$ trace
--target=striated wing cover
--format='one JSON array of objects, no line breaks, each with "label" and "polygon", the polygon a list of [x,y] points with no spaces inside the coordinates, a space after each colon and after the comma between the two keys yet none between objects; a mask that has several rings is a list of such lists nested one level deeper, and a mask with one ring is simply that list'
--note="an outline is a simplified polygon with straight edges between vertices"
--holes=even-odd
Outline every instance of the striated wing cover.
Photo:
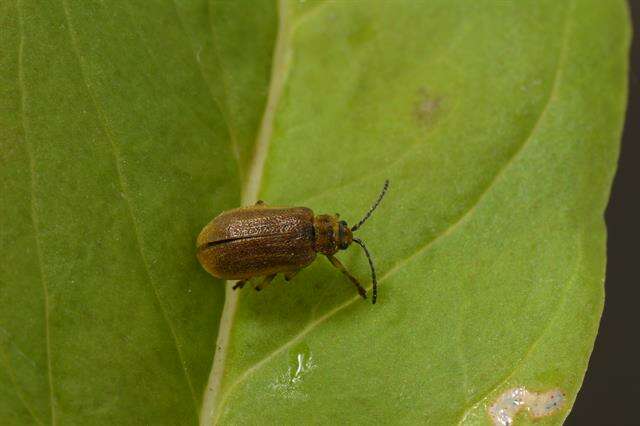
[{"label": "striated wing cover", "polygon": [[239,239],[272,235],[304,233],[313,236],[313,212],[310,208],[300,207],[287,208],[283,207],[272,207],[250,206],[252,207],[240,208],[226,211],[217,216],[202,230],[197,239],[197,247],[217,242]]}]

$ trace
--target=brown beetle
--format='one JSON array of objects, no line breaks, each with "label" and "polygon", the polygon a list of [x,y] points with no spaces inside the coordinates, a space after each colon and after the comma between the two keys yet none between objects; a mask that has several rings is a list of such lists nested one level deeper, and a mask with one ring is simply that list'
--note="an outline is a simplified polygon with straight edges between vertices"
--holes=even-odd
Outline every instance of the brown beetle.
[{"label": "brown beetle", "polygon": [[197,239],[197,257],[204,268],[212,275],[219,278],[238,281],[232,289],[242,288],[249,279],[260,276],[265,278],[254,288],[259,291],[275,278],[278,273],[283,273],[287,281],[314,260],[317,253],[321,253],[355,285],[360,295],[366,299],[366,291],[355,277],[349,273],[343,265],[334,255],[339,250],[346,250],[353,241],[364,249],[371,269],[373,294],[372,303],[377,301],[377,281],[374,267],[370,254],[362,241],[352,235],[370,216],[380,203],[388,188],[389,183],[387,179],[377,200],[359,223],[349,229],[345,221],[339,221],[339,215],[315,215],[311,209],[304,207],[270,207],[260,200],[253,206],[224,211],[203,228]]}]

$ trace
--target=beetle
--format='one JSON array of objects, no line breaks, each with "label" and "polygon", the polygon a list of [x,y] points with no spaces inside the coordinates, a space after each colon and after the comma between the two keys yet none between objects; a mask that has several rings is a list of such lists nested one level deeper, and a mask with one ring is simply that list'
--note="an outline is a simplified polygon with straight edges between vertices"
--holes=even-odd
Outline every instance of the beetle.
[{"label": "beetle", "polygon": [[381,202],[389,186],[389,181],[385,180],[383,188],[374,204],[360,221],[350,228],[344,220],[339,220],[339,214],[331,215],[326,214],[316,215],[308,207],[272,207],[259,200],[255,205],[224,211],[205,226],[197,237],[197,257],[204,269],[215,277],[230,280],[238,280],[232,290],[242,288],[250,278],[265,277],[255,288],[258,292],[267,285],[280,273],[284,274],[285,280],[289,281],[301,270],[313,262],[318,253],[325,255],[334,267],[338,269],[355,285],[360,296],[366,299],[366,291],[359,282],[334,255],[338,250],[345,250],[354,242],[364,249],[371,270],[372,284],[372,303],[376,304],[377,294],[377,282],[375,268],[370,253],[362,240],[353,236],[353,232],[361,227]]}]

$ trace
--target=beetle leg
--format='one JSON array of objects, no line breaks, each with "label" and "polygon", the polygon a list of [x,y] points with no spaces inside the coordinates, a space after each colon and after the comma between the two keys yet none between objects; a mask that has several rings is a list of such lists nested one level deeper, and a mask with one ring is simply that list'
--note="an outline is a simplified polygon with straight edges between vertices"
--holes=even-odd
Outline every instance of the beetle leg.
[{"label": "beetle leg", "polygon": [[246,278],[245,280],[241,280],[236,282],[236,284],[231,288],[234,290],[239,289],[237,288],[241,289],[243,288],[247,281]]},{"label": "beetle leg", "polygon": [[259,284],[255,286],[255,290],[257,291],[261,291],[263,289],[275,278],[277,274],[271,274],[273,275],[268,275],[264,277],[263,281]]},{"label": "beetle leg", "polygon": [[289,281],[296,275],[300,272],[300,269],[297,270],[285,273],[284,274],[285,280],[288,281]]},{"label": "beetle leg", "polygon": [[340,270],[343,274],[347,276],[351,282],[355,285],[360,295],[364,299],[366,299],[366,291],[355,277],[348,272],[344,266],[337,258],[332,255],[326,255],[326,256],[332,264],[335,267]]}]

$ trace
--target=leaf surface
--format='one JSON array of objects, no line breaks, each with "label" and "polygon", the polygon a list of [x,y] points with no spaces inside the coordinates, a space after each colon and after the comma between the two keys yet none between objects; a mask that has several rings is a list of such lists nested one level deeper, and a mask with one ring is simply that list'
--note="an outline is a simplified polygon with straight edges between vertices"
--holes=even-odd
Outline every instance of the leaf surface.
[{"label": "leaf surface", "polygon": [[[603,213],[616,163],[625,102],[629,31],[625,2],[572,1],[480,2],[288,2],[158,1],[140,3],[67,0],[44,6],[25,0],[0,5],[0,46],[0,180],[3,186],[0,207],[0,415],[9,424],[195,424],[335,424],[487,424],[489,407],[507,390],[523,386],[535,393],[559,388],[567,397],[559,410],[540,422],[559,425],[566,416],[582,381],[602,310],[605,249]],[[361,301],[350,283],[322,257],[287,284],[279,277],[264,292],[231,291],[203,271],[194,256],[194,240],[201,227],[220,211],[260,199],[274,205],[301,205],[357,223],[388,177],[391,190],[371,219],[358,231],[375,258],[380,284],[378,305]],[[338,257],[369,288],[368,263],[356,245]],[[529,414],[521,412],[517,423],[531,423]]]}]

